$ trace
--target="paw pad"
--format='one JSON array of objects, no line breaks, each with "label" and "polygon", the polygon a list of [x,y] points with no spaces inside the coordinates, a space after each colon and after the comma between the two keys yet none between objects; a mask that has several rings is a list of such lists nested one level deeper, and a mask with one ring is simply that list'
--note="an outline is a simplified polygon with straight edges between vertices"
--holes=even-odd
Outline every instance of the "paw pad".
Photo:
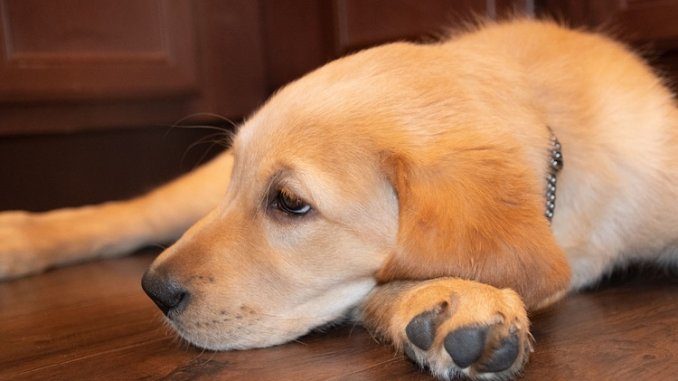
[{"label": "paw pad", "polygon": [[515,332],[501,341],[499,345],[490,356],[487,361],[479,365],[478,370],[482,372],[497,372],[505,370],[511,367],[519,355],[520,349],[520,345],[519,338]]},{"label": "paw pad", "polygon": [[448,334],[445,338],[444,343],[444,348],[450,355],[455,364],[461,368],[465,368],[476,362],[480,358],[484,351],[487,332],[487,327],[468,327],[461,328]]},{"label": "paw pad", "polygon": [[438,325],[448,317],[449,313],[449,306],[447,302],[443,302],[435,308],[417,315],[410,321],[405,330],[407,336],[410,342],[417,347],[423,350],[427,350],[431,348],[437,331]]}]

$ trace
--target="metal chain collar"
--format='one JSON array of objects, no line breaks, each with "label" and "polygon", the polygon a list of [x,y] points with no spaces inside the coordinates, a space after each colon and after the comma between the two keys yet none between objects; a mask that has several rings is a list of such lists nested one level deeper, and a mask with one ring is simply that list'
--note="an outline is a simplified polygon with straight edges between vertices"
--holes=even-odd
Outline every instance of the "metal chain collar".
[{"label": "metal chain collar", "polygon": [[547,176],[546,188],[545,215],[550,224],[554,215],[556,198],[556,191],[557,175],[563,166],[563,157],[560,143],[551,129],[549,129],[551,133],[550,144],[551,144],[549,166]]}]

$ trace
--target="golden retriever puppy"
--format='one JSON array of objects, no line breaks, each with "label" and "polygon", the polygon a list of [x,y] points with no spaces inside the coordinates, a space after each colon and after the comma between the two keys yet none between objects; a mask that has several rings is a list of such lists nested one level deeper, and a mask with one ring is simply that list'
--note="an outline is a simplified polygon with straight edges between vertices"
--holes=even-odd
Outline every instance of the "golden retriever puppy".
[{"label": "golden retriever puppy", "polygon": [[521,20],[488,25],[437,44],[396,43],[374,48],[334,61],[282,89],[242,125],[230,150],[191,174],[136,200],[34,215],[14,211],[0,216],[0,277],[12,278],[83,258],[117,255],[149,242],[173,239],[189,228],[174,245],[161,254],[144,276],[142,286],[182,337],[200,347],[222,350],[264,347],[288,342],[317,326],[351,316],[441,379],[464,377],[494,381],[514,377],[523,367],[531,350],[527,311],[553,303],[568,292],[595,282],[613,267],[640,259],[675,267],[678,258],[678,112],[671,94],[647,65],[621,45],[602,36],[569,30],[548,22]]}]

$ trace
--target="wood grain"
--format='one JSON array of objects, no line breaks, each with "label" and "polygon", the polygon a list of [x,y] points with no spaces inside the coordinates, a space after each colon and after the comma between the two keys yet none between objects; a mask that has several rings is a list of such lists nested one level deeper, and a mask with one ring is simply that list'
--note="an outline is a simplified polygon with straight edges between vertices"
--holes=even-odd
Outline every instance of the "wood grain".
[{"label": "wood grain", "polygon": [[[429,376],[399,356],[395,356],[388,346],[377,343],[360,327],[343,326],[303,337],[297,342],[266,349],[217,353],[197,349],[180,342],[162,324],[159,312],[141,290],[139,278],[154,256],[148,251],[141,255],[80,265],[21,280],[0,284],[0,379],[25,380],[70,379],[282,380],[432,380]],[[678,279],[640,274],[621,281],[617,280],[597,290],[572,296],[550,309],[533,317],[533,332],[538,344],[522,380],[614,380],[675,379],[678,369]]]}]

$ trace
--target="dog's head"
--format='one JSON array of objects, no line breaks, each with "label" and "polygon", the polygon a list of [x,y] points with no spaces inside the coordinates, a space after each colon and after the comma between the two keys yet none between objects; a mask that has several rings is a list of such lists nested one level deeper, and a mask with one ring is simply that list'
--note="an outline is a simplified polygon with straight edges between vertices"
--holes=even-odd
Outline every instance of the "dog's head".
[{"label": "dog's head", "polygon": [[[233,143],[234,165],[230,184],[221,204],[157,259],[144,280],[146,288],[165,294],[163,307],[176,330],[185,338],[199,346],[214,349],[262,347],[289,341],[320,325],[336,320],[362,301],[377,283],[400,278],[429,278],[451,274],[515,288],[529,298],[543,295],[520,282],[541,264],[532,259],[537,251],[546,258],[558,251],[543,215],[541,193],[529,157],[542,155],[520,150],[521,144],[494,123],[501,118],[477,105],[483,95],[450,72],[451,53],[437,47],[396,44],[374,49],[333,62],[284,88],[242,126]],[[565,277],[561,268],[547,260],[552,281]]]}]

